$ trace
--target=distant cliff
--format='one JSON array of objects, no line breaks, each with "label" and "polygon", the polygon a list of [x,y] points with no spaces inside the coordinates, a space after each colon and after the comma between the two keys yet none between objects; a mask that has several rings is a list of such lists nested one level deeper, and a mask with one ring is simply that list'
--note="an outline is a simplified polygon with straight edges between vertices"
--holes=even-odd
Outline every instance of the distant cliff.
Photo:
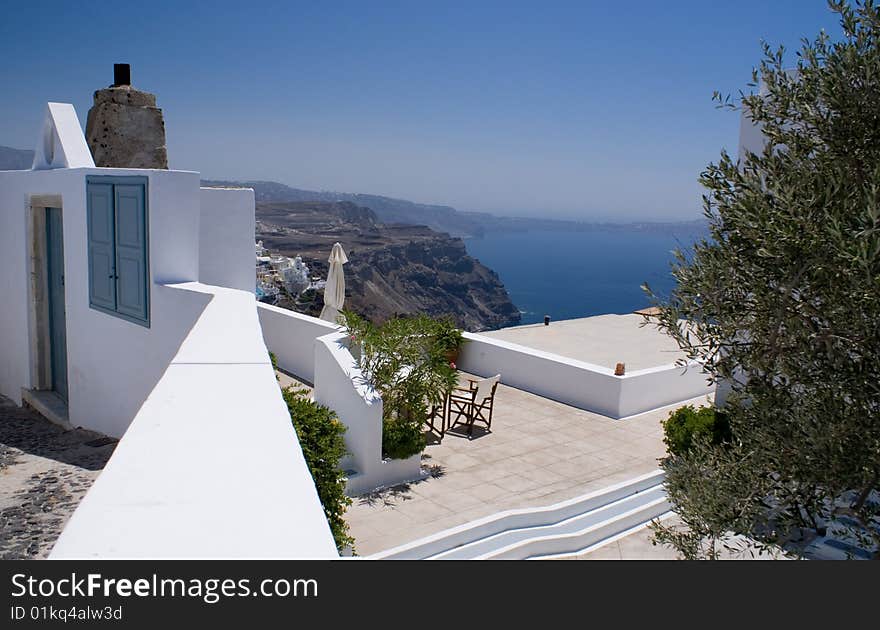
[{"label": "distant cliff", "polygon": [[706,219],[687,221],[592,222],[549,218],[499,216],[484,212],[462,211],[448,206],[421,204],[410,201],[375,195],[297,189],[277,182],[263,181],[232,182],[204,180],[203,185],[230,185],[250,187],[254,189],[257,203],[304,201],[334,202],[347,201],[373,210],[379,222],[427,226],[433,230],[464,238],[509,232],[556,231],[617,231],[679,233],[683,231],[706,231]]},{"label": "distant cliff", "polygon": [[386,224],[401,223],[426,226],[436,231],[449,233],[455,236],[479,236],[484,233],[479,221],[464,214],[449,206],[424,204],[377,195],[323,191],[312,191],[294,188],[277,182],[265,181],[253,181],[235,182],[212,180],[204,180],[202,185],[213,186],[233,185],[254,188],[257,203],[294,202],[308,201],[317,202],[350,202],[358,206],[371,208],[379,221]]},{"label": "distant cliff", "polygon": [[[514,325],[520,321],[520,315],[496,273],[468,255],[463,240],[420,226],[380,223],[373,210],[348,202],[257,202],[257,236],[271,252],[291,256],[300,255],[315,275],[325,277],[328,269],[327,257],[334,242],[340,242],[348,253],[349,263],[345,266],[347,291],[346,305],[374,321],[382,321],[393,316],[423,312],[433,316],[450,315],[465,329],[476,331]],[[314,315],[321,310],[320,294],[314,301],[303,300],[282,304]]]}]

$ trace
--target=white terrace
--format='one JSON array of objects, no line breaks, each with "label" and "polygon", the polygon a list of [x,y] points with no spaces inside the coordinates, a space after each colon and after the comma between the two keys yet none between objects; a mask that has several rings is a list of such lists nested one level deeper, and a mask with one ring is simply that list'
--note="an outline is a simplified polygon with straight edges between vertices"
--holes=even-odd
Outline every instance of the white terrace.
[{"label": "white terrace", "polygon": [[[61,424],[84,427],[122,438],[112,458],[75,512],[53,550],[52,557],[233,557],[332,558],[337,553],[270,363],[268,349],[276,353],[280,368],[313,385],[315,399],[335,410],[345,426],[350,495],[424,478],[437,463],[444,471],[415,490],[427,511],[436,502],[438,516],[409,514],[419,527],[387,527],[361,503],[352,510],[353,528],[368,551],[403,542],[487,511],[569,497],[651,467],[660,450],[657,408],[712,393],[698,365],[681,368],[657,331],[636,328],[629,319],[588,319],[481,335],[467,333],[458,368],[478,376],[502,375],[493,432],[482,439],[454,441],[449,434],[440,448],[428,447],[428,459],[382,460],[382,399],[363,381],[343,335],[335,325],[255,302],[253,266],[254,198],[251,190],[199,188],[199,173],[150,169],[95,168],[72,105],[49,104],[33,170],[0,172],[0,284],[5,290],[0,314],[0,392],[18,404],[28,402]],[[612,362],[627,362],[626,374],[615,377]]]}]

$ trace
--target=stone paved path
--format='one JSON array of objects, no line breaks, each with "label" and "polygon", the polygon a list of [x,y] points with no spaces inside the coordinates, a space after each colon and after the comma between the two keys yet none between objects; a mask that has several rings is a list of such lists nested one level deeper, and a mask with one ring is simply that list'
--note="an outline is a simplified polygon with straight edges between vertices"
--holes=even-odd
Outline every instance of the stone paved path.
[{"label": "stone paved path", "polygon": [[29,408],[19,408],[8,399],[0,396],[0,559],[22,559],[45,558],[80,500],[111,456],[117,441],[97,433],[81,429],[67,431],[51,423]]}]

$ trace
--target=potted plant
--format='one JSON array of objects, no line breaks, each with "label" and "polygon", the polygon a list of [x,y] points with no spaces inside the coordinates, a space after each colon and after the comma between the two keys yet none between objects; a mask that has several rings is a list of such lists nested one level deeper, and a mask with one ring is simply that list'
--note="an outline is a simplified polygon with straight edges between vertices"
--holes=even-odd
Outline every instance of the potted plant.
[{"label": "potted plant", "polygon": [[445,318],[435,321],[434,341],[439,349],[445,356],[450,364],[455,364],[458,360],[461,346],[464,342],[462,330],[457,327],[454,321],[450,318]]}]

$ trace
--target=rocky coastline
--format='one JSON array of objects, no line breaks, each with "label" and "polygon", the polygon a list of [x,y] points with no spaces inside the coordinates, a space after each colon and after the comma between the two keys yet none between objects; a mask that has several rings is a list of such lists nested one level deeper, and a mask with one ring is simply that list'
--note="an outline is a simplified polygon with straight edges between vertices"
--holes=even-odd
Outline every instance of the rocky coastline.
[{"label": "rocky coastline", "polygon": [[[270,252],[288,256],[301,256],[315,276],[324,276],[327,271],[327,257],[334,242],[341,242],[349,257],[346,272],[348,298],[346,305],[374,321],[381,322],[390,317],[423,313],[433,316],[450,315],[464,328],[475,332],[519,324],[520,315],[497,274],[467,253],[463,240],[424,226],[381,223],[373,211],[350,202],[273,202],[257,201],[257,237]],[[289,296],[280,305],[311,314],[320,313],[320,295],[306,295],[297,300]]]}]

